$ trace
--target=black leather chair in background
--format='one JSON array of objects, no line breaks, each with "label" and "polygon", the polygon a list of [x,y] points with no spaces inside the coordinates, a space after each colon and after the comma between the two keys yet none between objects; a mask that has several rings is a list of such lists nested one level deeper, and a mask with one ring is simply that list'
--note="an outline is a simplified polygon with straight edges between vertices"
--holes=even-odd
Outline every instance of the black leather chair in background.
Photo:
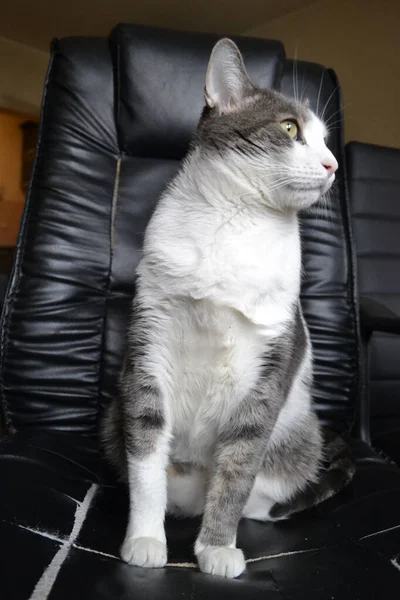
[{"label": "black leather chair in background", "polygon": [[[98,451],[97,432],[101,410],[112,397],[123,355],[124,337],[144,228],[166,182],[177,172],[202,109],[205,69],[216,36],[179,33],[133,26],[118,26],[108,38],[71,38],[55,41],[45,88],[37,156],[18,243],[18,249],[1,321],[1,384],[2,404],[9,434],[0,444],[0,589],[7,600],[190,599],[315,600],[398,599],[400,580],[400,469],[384,461],[355,433],[351,439],[358,466],[355,480],[346,491],[314,511],[275,525],[242,520],[237,538],[248,560],[247,571],[239,580],[226,580],[198,573],[191,550],[199,524],[198,520],[166,520],[170,564],[163,570],[146,570],[123,564],[117,556],[127,520],[127,494],[104,465]],[[316,206],[303,217],[304,279],[302,300],[313,343],[315,359],[315,400],[322,421],[348,437],[357,421],[360,430],[361,349],[349,209],[346,195],[342,131],[337,129],[329,142],[342,167],[330,207]],[[293,93],[293,67],[279,42],[238,38],[249,73],[256,83]],[[322,77],[319,109],[328,101],[327,119],[342,108],[335,73],[318,65],[299,63],[298,74],[315,109]]]},{"label": "black leather chair in background", "polygon": [[364,400],[366,412],[371,415],[371,427],[365,431],[366,439],[370,436],[373,444],[383,451],[400,465],[400,184],[400,150],[368,144],[353,142],[346,147],[348,170],[349,193],[355,244],[357,255],[358,283],[361,311],[361,321],[366,353],[366,392]]}]

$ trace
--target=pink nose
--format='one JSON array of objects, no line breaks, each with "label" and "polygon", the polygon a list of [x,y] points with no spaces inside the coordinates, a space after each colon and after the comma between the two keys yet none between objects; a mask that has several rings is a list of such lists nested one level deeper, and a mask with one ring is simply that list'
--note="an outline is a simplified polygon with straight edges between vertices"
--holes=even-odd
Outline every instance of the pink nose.
[{"label": "pink nose", "polygon": [[323,162],[322,165],[326,170],[327,171],[327,175],[330,176],[335,173],[338,167],[338,165],[337,161],[333,158],[334,159],[330,159]]}]

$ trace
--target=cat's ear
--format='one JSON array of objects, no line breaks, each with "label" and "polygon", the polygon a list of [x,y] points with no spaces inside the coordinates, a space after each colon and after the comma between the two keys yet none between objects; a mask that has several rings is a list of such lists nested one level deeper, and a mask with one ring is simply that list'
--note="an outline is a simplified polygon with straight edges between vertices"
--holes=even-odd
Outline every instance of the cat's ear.
[{"label": "cat's ear", "polygon": [[209,62],[206,76],[205,97],[207,105],[211,108],[218,108],[221,113],[229,111],[240,105],[243,100],[254,88],[247,74],[241,53],[235,43],[227,37],[219,41],[214,47]]}]

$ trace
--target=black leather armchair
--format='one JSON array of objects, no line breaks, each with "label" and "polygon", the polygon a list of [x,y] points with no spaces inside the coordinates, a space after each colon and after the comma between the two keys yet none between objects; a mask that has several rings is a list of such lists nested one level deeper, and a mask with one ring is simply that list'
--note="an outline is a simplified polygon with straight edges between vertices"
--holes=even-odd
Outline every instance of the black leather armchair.
[{"label": "black leather armchair", "polygon": [[363,395],[363,411],[371,417],[365,421],[368,426],[363,435],[400,465],[400,279],[400,150],[357,142],[349,144],[346,149],[350,204],[357,259],[358,281],[360,300],[361,327],[365,359],[364,364],[365,391]]},{"label": "black leather armchair", "polygon": [[[242,520],[237,539],[247,558],[247,572],[237,580],[220,579],[197,572],[192,549],[199,521],[166,519],[170,561],[164,570],[146,570],[125,565],[117,556],[127,519],[127,494],[108,471],[98,451],[97,435],[100,412],[113,395],[123,354],[124,336],[144,228],[161,191],[180,165],[202,108],[205,68],[215,36],[187,34],[125,25],[116,27],[109,38],[71,38],[55,41],[45,87],[38,148],[14,266],[1,320],[1,396],[8,434],[0,443],[0,588],[7,600],[110,599],[218,599],[309,600],[397,598],[400,581],[400,469],[383,461],[353,429],[361,406],[360,351],[361,345],[349,209],[346,193],[342,131],[336,128],[329,142],[342,167],[330,206],[316,206],[303,217],[304,277],[302,300],[312,339],[315,358],[315,402],[322,421],[348,438],[357,459],[357,475],[348,490],[313,511],[274,525]],[[293,94],[293,66],[278,41],[237,39],[253,80]],[[341,111],[340,92],[334,72],[316,64],[298,63],[298,75],[314,108],[326,106],[327,119]]]}]

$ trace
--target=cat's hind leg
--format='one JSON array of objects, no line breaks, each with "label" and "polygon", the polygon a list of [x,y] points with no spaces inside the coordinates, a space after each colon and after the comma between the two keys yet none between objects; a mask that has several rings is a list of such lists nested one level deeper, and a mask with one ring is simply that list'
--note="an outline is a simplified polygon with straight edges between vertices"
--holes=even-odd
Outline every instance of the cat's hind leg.
[{"label": "cat's hind leg", "polygon": [[262,521],[272,521],[277,519],[272,518],[270,514],[272,507],[278,502],[278,497],[285,502],[292,496],[288,493],[284,495],[281,489],[281,482],[268,476],[265,472],[261,471],[257,476],[253,487],[242,513],[242,517]]},{"label": "cat's hind leg", "polygon": [[277,443],[269,445],[264,461],[241,516],[263,521],[285,519],[296,513],[312,507],[327,499],[345,487],[352,479],[355,468],[354,460],[346,443],[338,436],[320,428],[317,417],[314,412],[310,412],[308,419],[301,425],[286,432],[285,436]]},{"label": "cat's hind leg", "polygon": [[315,506],[337,494],[350,483],[355,473],[356,468],[356,464],[350,448],[344,440],[336,434],[324,429],[323,444],[323,462],[320,467],[317,477],[310,481],[291,498],[285,501],[277,501],[271,509],[269,514],[271,519],[275,520],[279,520],[287,518],[294,514]]}]

